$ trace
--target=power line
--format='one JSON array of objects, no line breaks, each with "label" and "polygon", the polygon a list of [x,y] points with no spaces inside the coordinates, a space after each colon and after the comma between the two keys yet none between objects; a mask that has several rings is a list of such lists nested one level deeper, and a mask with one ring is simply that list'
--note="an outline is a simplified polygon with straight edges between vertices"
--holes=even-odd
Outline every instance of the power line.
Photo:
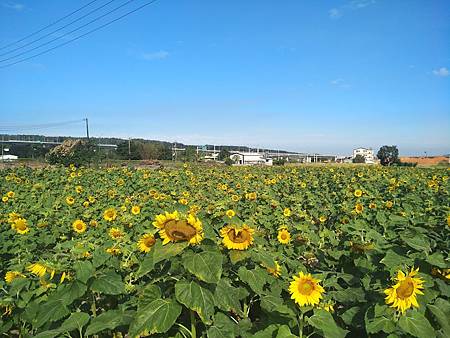
[{"label": "power line", "polygon": [[34,130],[47,129],[57,127],[65,126],[69,125],[85,123],[85,119],[82,119],[78,120],[73,120],[69,121],[57,122],[41,124],[28,124],[6,125],[1,125],[0,123],[0,131],[23,130]]},{"label": "power line", "polygon": [[115,22],[120,20],[125,17],[134,13],[145,7],[154,3],[159,0],[153,0],[140,6],[135,9],[128,12],[119,17],[104,24],[85,33],[79,36],[65,42],[43,51],[39,53],[23,59],[14,62],[6,65],[0,66],[0,69],[12,66],[14,65],[31,59],[47,53],[51,51],[66,45],[70,43],[80,39],[105,27]]},{"label": "power line", "polygon": [[40,29],[16,41],[2,47],[0,47],[0,50],[2,50],[16,44],[21,42],[29,38],[58,23],[78,12],[87,7],[98,0],[94,0],[70,13],[59,19]]},{"label": "power line", "polygon": [[[117,7],[88,22],[81,26],[80,26],[73,30],[64,34],[44,43],[20,53],[17,54],[8,58],[1,60],[0,61],[0,62],[4,62],[9,60],[14,59],[20,56],[28,53],[47,45],[52,43],[83,28],[107,16],[125,6],[136,0],[128,0],[128,1]],[[110,3],[116,0],[113,0],[108,3]]]},{"label": "power line", "polygon": [[[63,26],[44,35],[23,45],[11,50],[4,53],[0,54],[0,56],[4,56],[5,55],[10,54],[16,51],[24,48],[35,43],[36,42],[41,40],[67,27],[72,25],[77,22],[83,19],[93,13],[94,13],[115,1],[116,0],[110,0],[110,1],[104,4],[99,7],[92,10],[86,14],[74,20]],[[10,57],[13,58],[21,55],[23,54],[17,54],[17,55]],[[9,59],[4,59],[6,60],[1,60],[0,62],[8,60]],[[61,38],[64,36],[61,36],[57,38]],[[26,51],[22,53],[26,53],[28,51]]]}]

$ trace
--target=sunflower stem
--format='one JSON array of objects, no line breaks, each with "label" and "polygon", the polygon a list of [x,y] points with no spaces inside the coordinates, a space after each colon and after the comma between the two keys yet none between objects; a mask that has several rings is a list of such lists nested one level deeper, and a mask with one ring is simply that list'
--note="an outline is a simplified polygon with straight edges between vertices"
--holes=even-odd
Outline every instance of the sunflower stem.
[{"label": "sunflower stem", "polygon": [[303,329],[304,323],[303,318],[304,314],[302,312],[301,316],[298,317],[299,333],[299,337],[302,338],[303,338]]},{"label": "sunflower stem", "polygon": [[196,323],[195,312],[192,310],[190,310],[190,314],[191,330],[191,338],[196,338]]}]

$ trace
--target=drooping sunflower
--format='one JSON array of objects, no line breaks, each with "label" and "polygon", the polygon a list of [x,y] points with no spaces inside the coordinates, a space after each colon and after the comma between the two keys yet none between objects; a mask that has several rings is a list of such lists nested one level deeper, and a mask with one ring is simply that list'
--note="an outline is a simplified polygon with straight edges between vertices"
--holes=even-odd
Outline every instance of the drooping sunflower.
[{"label": "drooping sunflower", "polygon": [[278,232],[277,238],[280,243],[283,244],[289,244],[289,243],[291,239],[291,235],[289,231],[288,232],[287,227],[281,227]]},{"label": "drooping sunflower", "polygon": [[155,243],[156,241],[153,235],[151,234],[144,234],[139,240],[137,244],[138,244],[138,248],[139,248],[141,252],[145,252],[145,253],[149,252],[151,248]]},{"label": "drooping sunflower", "polygon": [[132,207],[131,210],[131,211],[133,215],[137,215],[140,214],[141,209],[140,206],[136,205]]},{"label": "drooping sunflower", "polygon": [[301,271],[298,276],[293,277],[294,280],[290,283],[289,290],[291,297],[295,302],[301,306],[310,305],[314,305],[319,304],[322,295],[325,291],[323,287],[319,284],[320,280],[313,278],[310,273],[304,275]]},{"label": "drooping sunflower", "polygon": [[172,213],[168,213],[157,215],[153,224],[154,226],[160,229],[159,234],[163,241],[163,246],[170,242],[188,241],[192,245],[200,244],[204,237],[202,225],[200,220],[192,214],[190,214],[186,217],[181,217],[176,210]]},{"label": "drooping sunflower", "polygon": [[228,225],[224,227],[220,230],[220,234],[223,238],[222,242],[227,249],[233,250],[246,250],[253,242],[253,235],[255,230],[251,228],[248,225],[244,224],[240,227],[235,225]]},{"label": "drooping sunflower", "polygon": [[38,263],[33,263],[27,267],[27,270],[33,274],[39,277],[43,277],[47,271],[47,267],[45,265]]},{"label": "drooping sunflower", "polygon": [[17,231],[17,233],[21,234],[25,234],[30,231],[29,226],[28,228],[27,220],[23,218],[17,218],[12,225],[12,228]]},{"label": "drooping sunflower", "polygon": [[21,273],[17,271],[7,271],[4,278],[6,282],[6,283],[10,284],[11,283],[17,278],[26,278],[26,276]]},{"label": "drooping sunflower", "polygon": [[124,234],[121,229],[117,228],[112,228],[109,230],[109,234],[111,238],[116,239],[120,238],[124,236]]},{"label": "drooping sunflower", "polygon": [[72,223],[72,227],[75,232],[79,233],[83,233],[85,232],[87,227],[85,222],[81,220],[77,219]]},{"label": "drooping sunflower", "polygon": [[107,221],[111,222],[115,220],[117,216],[117,212],[115,208],[109,208],[104,211],[103,218]]},{"label": "drooping sunflower", "polygon": [[391,304],[391,307],[395,308],[403,314],[405,311],[413,306],[416,307],[420,307],[415,296],[419,294],[423,295],[423,291],[420,291],[424,289],[423,283],[425,282],[419,277],[415,277],[420,269],[418,268],[416,269],[412,268],[406,276],[400,269],[398,272],[396,277],[393,279],[398,282],[393,286],[383,291],[386,295],[385,300],[387,304]]},{"label": "drooping sunflower", "polygon": [[275,261],[275,267],[273,268],[266,267],[267,272],[274,276],[278,278],[281,274],[281,267],[277,261]]}]

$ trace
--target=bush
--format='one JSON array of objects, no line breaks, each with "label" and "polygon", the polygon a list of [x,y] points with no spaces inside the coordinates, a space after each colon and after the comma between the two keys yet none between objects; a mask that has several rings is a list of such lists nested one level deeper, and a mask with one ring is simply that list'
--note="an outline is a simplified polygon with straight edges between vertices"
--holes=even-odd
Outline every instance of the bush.
[{"label": "bush", "polygon": [[352,161],[354,163],[365,163],[366,161],[365,157],[359,154],[355,156]]},{"label": "bush", "polygon": [[71,140],[65,140],[62,144],[57,146],[52,149],[47,153],[46,158],[47,162],[51,164],[61,164],[65,166],[72,164],[76,166],[80,166],[88,164],[91,162],[95,155],[95,145],[91,142],[78,139]]},{"label": "bush", "polygon": [[282,158],[278,159],[274,159],[273,161],[273,165],[283,166],[286,162],[286,160]]},{"label": "bush", "polygon": [[228,157],[228,158],[225,159],[224,163],[229,166],[230,166],[234,163],[232,159]]}]

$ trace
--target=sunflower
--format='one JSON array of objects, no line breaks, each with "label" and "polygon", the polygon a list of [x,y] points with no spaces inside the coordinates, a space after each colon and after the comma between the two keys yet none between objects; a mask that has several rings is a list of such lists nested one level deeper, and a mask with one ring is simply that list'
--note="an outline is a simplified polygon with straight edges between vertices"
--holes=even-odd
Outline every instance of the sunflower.
[{"label": "sunflower", "polygon": [[393,278],[398,282],[392,287],[384,290],[386,304],[392,304],[391,307],[396,308],[403,314],[408,308],[415,307],[419,307],[416,297],[417,293],[423,295],[422,289],[424,289],[423,283],[424,281],[419,277],[413,277],[417,275],[419,268],[415,269],[413,267],[407,275],[405,275],[402,270],[398,270],[397,277]]},{"label": "sunflower", "polygon": [[301,306],[310,305],[314,305],[319,304],[322,295],[325,291],[319,283],[321,281],[312,277],[311,274],[304,274],[301,271],[298,276],[293,276],[294,280],[290,283],[289,290],[291,297],[295,302]]},{"label": "sunflower", "polygon": [[253,242],[253,234],[256,231],[245,224],[243,224],[241,228],[235,225],[229,225],[224,227],[220,230],[220,234],[223,239],[223,243],[226,248],[232,250],[232,249],[237,250],[246,250]]},{"label": "sunflower", "polygon": [[275,267],[273,268],[266,267],[267,272],[274,276],[278,278],[281,274],[281,267],[277,261],[275,261]]},{"label": "sunflower", "polygon": [[325,216],[320,216],[319,219],[320,222],[323,223],[327,220],[327,217]]},{"label": "sunflower", "polygon": [[3,196],[2,199],[2,201],[6,203],[6,201],[7,203],[9,199],[8,196]]},{"label": "sunflower", "polygon": [[179,203],[183,205],[187,205],[188,204],[188,200],[184,198],[182,198],[178,200]]},{"label": "sunflower", "polygon": [[117,256],[121,254],[121,252],[120,248],[112,247],[111,248],[107,248],[105,251],[109,254],[115,256]]},{"label": "sunflower", "polygon": [[135,205],[135,207],[134,205],[131,209],[131,211],[133,215],[137,215],[140,214],[141,209],[140,206]]},{"label": "sunflower", "polygon": [[124,236],[124,234],[121,229],[117,228],[112,228],[109,230],[109,234],[111,238],[116,239],[120,238]]},{"label": "sunflower", "polygon": [[362,195],[362,191],[360,189],[356,189],[354,192],[354,196],[357,197],[361,197]]},{"label": "sunflower", "polygon": [[80,194],[83,190],[82,186],[76,186],[75,189],[76,193]]},{"label": "sunflower", "polygon": [[361,214],[363,212],[364,208],[364,206],[362,204],[358,203],[356,204],[354,209],[356,213]]},{"label": "sunflower", "polygon": [[115,208],[108,208],[108,209],[104,211],[103,217],[105,220],[110,222],[115,220],[117,216],[117,210],[116,212]]},{"label": "sunflower", "polygon": [[372,209],[376,209],[376,204],[373,202],[369,204],[369,208]]},{"label": "sunflower", "polygon": [[22,234],[26,234],[30,230],[27,223],[27,220],[23,218],[17,218],[14,222],[12,226],[13,229],[17,231],[17,233]]},{"label": "sunflower", "polygon": [[283,211],[284,216],[287,217],[291,216],[291,210],[289,208],[285,208]]},{"label": "sunflower", "polygon": [[72,227],[75,232],[79,233],[83,233],[85,232],[87,227],[85,222],[81,220],[77,219],[72,223]]},{"label": "sunflower", "polygon": [[227,210],[225,213],[227,217],[231,218],[235,216],[236,215],[235,211],[230,209],[231,210]]},{"label": "sunflower", "polygon": [[33,263],[27,267],[27,270],[33,274],[39,277],[43,277],[47,271],[48,268],[44,265],[39,263]]},{"label": "sunflower", "polygon": [[66,203],[69,205],[73,205],[75,201],[75,200],[72,196],[68,196],[67,198],[66,196]]},{"label": "sunflower", "polygon": [[192,245],[198,244],[204,239],[202,224],[200,220],[192,214],[190,214],[182,219],[180,219],[180,216],[176,210],[172,213],[168,213],[157,215],[153,224],[154,226],[160,229],[159,234],[163,241],[163,246],[170,242],[188,241]]},{"label": "sunflower", "polygon": [[12,198],[15,196],[15,192],[11,191],[7,192],[7,197]]},{"label": "sunflower", "polygon": [[281,227],[278,232],[277,238],[280,243],[283,244],[289,244],[289,243],[291,239],[291,235],[287,229],[287,227]]},{"label": "sunflower", "polygon": [[17,271],[7,271],[6,274],[4,278],[6,282],[7,283],[9,284],[13,282],[14,279],[19,278],[26,278],[26,276],[21,273]]},{"label": "sunflower", "polygon": [[138,244],[138,248],[139,248],[141,252],[145,252],[145,253],[149,252],[151,248],[155,243],[156,241],[153,235],[151,234],[145,234],[139,239]]},{"label": "sunflower", "polygon": [[237,195],[232,195],[231,198],[233,202],[238,202],[240,199],[241,198]]},{"label": "sunflower", "polygon": [[394,203],[391,201],[387,201],[385,204],[386,208],[390,209],[391,208],[392,208]]},{"label": "sunflower", "polygon": [[97,227],[98,225],[98,221],[96,220],[91,220],[89,223],[90,226],[93,227]]}]

